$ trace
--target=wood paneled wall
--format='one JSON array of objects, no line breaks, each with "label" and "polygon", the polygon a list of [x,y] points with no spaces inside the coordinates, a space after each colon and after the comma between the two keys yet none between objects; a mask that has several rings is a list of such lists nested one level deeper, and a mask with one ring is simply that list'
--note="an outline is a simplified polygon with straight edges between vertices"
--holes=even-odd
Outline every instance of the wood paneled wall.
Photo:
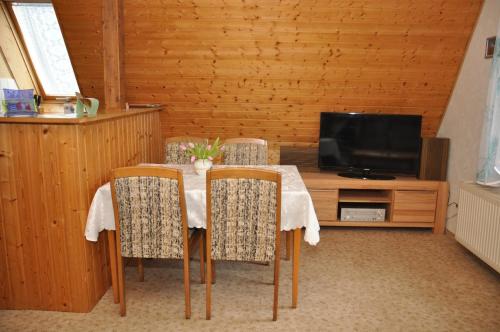
[{"label": "wood paneled wall", "polygon": [[0,123],[0,309],[37,309],[80,312],[89,312],[110,286],[106,236],[101,235],[97,243],[88,242],[84,236],[88,209],[97,188],[109,180],[111,169],[122,166],[135,165],[140,162],[161,162],[163,154],[160,135],[159,112],[155,111],[84,124],[36,124]]},{"label": "wood paneled wall", "polygon": [[[380,112],[424,115],[423,135],[435,136],[461,64],[466,46],[481,8],[482,0],[233,0],[218,1],[130,0],[125,2],[124,12],[126,89],[129,102],[164,102],[167,111],[162,114],[162,131],[165,136],[187,135],[232,137],[237,136],[261,137],[287,145],[307,145],[317,143],[320,111]],[[99,2],[92,0],[83,5],[90,20],[75,22],[75,14],[81,10],[68,2],[54,1],[65,33],[82,91],[86,94],[98,95],[100,50],[99,27],[95,26],[100,14]],[[78,49],[83,38],[89,42],[86,49]]]}]

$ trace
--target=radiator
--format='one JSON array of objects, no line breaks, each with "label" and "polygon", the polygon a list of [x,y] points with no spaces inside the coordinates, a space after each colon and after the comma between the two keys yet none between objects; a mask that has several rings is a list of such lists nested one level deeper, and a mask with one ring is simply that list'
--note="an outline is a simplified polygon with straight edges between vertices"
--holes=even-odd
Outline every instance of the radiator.
[{"label": "radiator", "polygon": [[455,236],[456,240],[497,271],[500,272],[500,189],[487,188],[473,183],[462,183],[460,187],[458,209],[457,227]]}]

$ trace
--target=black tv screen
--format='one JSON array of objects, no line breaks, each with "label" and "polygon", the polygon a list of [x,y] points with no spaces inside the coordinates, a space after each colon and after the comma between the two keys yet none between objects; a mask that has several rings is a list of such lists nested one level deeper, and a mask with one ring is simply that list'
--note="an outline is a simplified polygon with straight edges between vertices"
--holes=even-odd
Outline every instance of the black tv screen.
[{"label": "black tv screen", "polygon": [[330,113],[321,112],[319,147],[319,158],[318,162],[321,169],[327,169],[343,171],[360,171],[366,169],[378,173],[390,173],[397,174],[418,175],[420,155],[421,137],[421,116],[413,115],[388,115],[353,113]]}]

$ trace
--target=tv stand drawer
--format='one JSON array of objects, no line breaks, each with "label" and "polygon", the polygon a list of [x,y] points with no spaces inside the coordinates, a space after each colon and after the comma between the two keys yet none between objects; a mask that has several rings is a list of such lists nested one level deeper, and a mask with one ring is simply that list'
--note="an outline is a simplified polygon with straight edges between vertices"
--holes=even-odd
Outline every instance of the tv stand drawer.
[{"label": "tv stand drawer", "polygon": [[309,192],[313,201],[318,220],[327,221],[333,221],[337,220],[338,191],[339,190],[311,190],[310,188]]},{"label": "tv stand drawer", "polygon": [[435,217],[437,197],[437,191],[406,191],[396,190],[394,193],[394,204],[392,220],[394,222],[427,222],[432,223],[435,221]]}]

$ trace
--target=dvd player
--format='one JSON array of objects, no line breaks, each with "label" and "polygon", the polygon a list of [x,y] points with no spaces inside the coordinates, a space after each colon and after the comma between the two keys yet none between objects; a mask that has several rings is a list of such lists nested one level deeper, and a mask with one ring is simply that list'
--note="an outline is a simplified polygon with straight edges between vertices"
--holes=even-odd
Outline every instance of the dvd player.
[{"label": "dvd player", "polygon": [[383,208],[364,208],[343,207],[341,210],[341,216],[340,221],[363,221],[380,222],[384,222],[385,218],[386,210]]}]

